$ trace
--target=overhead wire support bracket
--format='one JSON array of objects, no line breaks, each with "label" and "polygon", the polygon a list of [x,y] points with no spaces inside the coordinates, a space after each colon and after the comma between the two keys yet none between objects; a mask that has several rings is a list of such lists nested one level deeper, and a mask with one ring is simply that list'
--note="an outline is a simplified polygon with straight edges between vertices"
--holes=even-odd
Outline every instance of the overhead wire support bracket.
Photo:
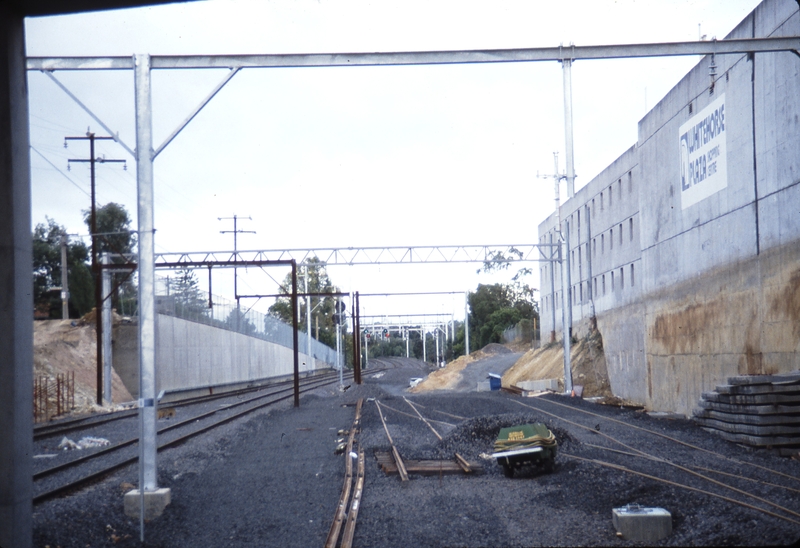
[{"label": "overhead wire support bracket", "polygon": [[114,132],[96,115],[83,103],[62,83],[52,74],[53,70],[40,70],[47,76],[58,86],[79,106],[97,122],[103,129],[109,133],[112,139],[123,147],[134,159],[136,156],[134,152],[119,136],[119,132]]},{"label": "overhead wire support bracket", "polygon": [[154,160],[172,141],[196,116],[214,97],[239,71],[242,67],[230,67],[230,71],[226,76],[192,112],[165,140],[155,151],[153,155]]}]

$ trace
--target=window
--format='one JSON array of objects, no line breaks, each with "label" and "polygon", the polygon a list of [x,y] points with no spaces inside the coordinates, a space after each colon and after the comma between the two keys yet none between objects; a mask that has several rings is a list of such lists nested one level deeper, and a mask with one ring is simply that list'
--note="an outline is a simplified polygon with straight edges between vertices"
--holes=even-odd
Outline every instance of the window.
[{"label": "window", "polygon": [[630,266],[630,283],[632,287],[635,283],[634,272],[634,266],[632,263]]},{"label": "window", "polygon": [[620,222],[619,227],[619,242],[620,246],[622,245],[623,241],[623,226]]},{"label": "window", "polygon": [[592,253],[596,258],[596,238],[593,238],[592,241]]},{"label": "window", "polygon": [[602,287],[603,295],[607,294],[606,293],[606,287],[605,278],[605,274],[603,274],[602,277]]},{"label": "window", "polygon": [[601,192],[600,195],[600,207],[601,211],[603,210],[604,206],[603,192]]},{"label": "window", "polygon": [[581,281],[581,284],[579,286],[579,292],[580,302],[582,302],[584,301],[583,292],[583,284]]},{"label": "window", "polygon": [[629,220],[630,238],[631,242],[633,239],[633,220],[632,216]]},{"label": "window", "polygon": [[591,204],[592,214],[594,216],[596,216],[595,205],[595,201],[596,200],[592,199],[592,206]]},{"label": "window", "polygon": [[594,294],[597,295],[597,278],[595,277],[593,281],[594,285]]},{"label": "window", "polygon": [[613,228],[611,228],[610,231],[610,237],[609,239],[610,249],[613,250]]},{"label": "window", "polygon": [[629,193],[633,193],[632,178],[632,173],[630,170],[628,173],[629,192]]},{"label": "window", "polygon": [[614,271],[611,271],[610,273],[611,285],[611,291],[613,292],[615,288],[615,282]]},{"label": "window", "polygon": [[623,289],[624,291],[624,267],[621,267],[620,270],[620,289]]},{"label": "window", "polygon": [[601,237],[601,254],[604,253],[604,234],[602,234]]},{"label": "window", "polygon": [[577,228],[578,240],[580,240],[580,231],[581,227],[580,216],[580,210],[578,210],[577,213]]},{"label": "window", "polygon": [[612,192],[613,188],[613,184],[609,186],[608,193],[609,203],[609,207],[611,207],[612,203],[613,194]]},{"label": "window", "polygon": [[620,178],[618,181],[618,187],[620,201],[622,198],[622,181]]}]

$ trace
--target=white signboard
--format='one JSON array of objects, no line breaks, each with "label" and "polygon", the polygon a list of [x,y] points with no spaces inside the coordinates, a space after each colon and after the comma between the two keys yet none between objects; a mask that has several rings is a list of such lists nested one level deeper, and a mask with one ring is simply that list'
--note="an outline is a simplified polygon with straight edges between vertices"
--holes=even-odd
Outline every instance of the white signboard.
[{"label": "white signboard", "polygon": [[725,105],[725,96],[724,94],[680,127],[679,132],[681,171],[681,203],[684,210],[727,187],[726,128]]}]

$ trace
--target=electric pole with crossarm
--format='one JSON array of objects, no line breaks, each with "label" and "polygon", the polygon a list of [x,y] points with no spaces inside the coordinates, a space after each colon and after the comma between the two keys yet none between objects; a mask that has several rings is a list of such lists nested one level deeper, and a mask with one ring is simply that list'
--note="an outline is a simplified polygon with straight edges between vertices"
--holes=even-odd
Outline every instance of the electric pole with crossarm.
[{"label": "electric pole with crossarm", "polygon": [[[255,234],[255,231],[251,231],[239,230],[237,226],[238,216],[234,214],[232,217],[221,217],[217,220],[233,220],[234,229],[231,231],[219,231],[223,234],[228,233],[233,233],[234,237],[234,260],[238,260],[237,251],[237,233],[250,233]],[[237,306],[236,323],[237,321],[236,330],[240,331],[240,299],[238,294],[237,279],[237,270],[234,266],[234,294]],[[242,217],[252,221],[252,217]]]},{"label": "electric pole with crossarm", "polygon": [[86,136],[80,137],[65,137],[64,147],[67,148],[68,140],[88,140],[90,144],[89,159],[68,159],[68,169],[71,162],[90,163],[91,195],[90,226],[92,245],[92,270],[94,278],[95,290],[96,340],[97,370],[97,402],[98,406],[103,406],[103,384],[102,349],[103,338],[101,313],[103,300],[100,270],[98,259],[96,206],[95,177],[95,163],[123,163],[126,169],[126,160],[110,159],[103,157],[95,157],[95,140],[116,140],[112,136],[97,136],[88,130]]}]

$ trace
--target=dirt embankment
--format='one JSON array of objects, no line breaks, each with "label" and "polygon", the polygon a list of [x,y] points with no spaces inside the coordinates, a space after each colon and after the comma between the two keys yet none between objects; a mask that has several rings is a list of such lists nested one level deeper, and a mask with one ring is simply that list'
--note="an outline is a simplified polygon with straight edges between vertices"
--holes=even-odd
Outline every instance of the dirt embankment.
[{"label": "dirt embankment", "polygon": [[[603,348],[602,336],[598,330],[592,330],[589,335],[571,346],[571,361],[573,384],[583,386],[583,397],[597,396],[604,397],[612,397]],[[523,381],[529,381],[549,379],[558,379],[560,390],[564,388],[564,361],[563,344],[553,343],[525,353],[502,377],[502,386],[511,386]]]},{"label": "dirt embankment", "polygon": [[[59,374],[74,373],[75,398],[75,409],[71,412],[79,414],[101,409],[95,404],[97,387],[96,337],[94,327],[85,321],[55,320],[34,321],[34,379],[47,378],[49,383],[54,385]],[[130,402],[132,397],[112,368],[112,396],[115,403]]]},{"label": "dirt embankment", "polygon": [[433,372],[423,381],[415,387],[409,389],[409,392],[416,393],[420,393],[435,390],[448,390],[453,389],[458,385],[462,378],[462,372],[469,364],[487,357],[501,353],[508,353],[512,351],[502,345],[492,343],[480,350],[472,353],[468,356],[461,356],[444,367]]}]

